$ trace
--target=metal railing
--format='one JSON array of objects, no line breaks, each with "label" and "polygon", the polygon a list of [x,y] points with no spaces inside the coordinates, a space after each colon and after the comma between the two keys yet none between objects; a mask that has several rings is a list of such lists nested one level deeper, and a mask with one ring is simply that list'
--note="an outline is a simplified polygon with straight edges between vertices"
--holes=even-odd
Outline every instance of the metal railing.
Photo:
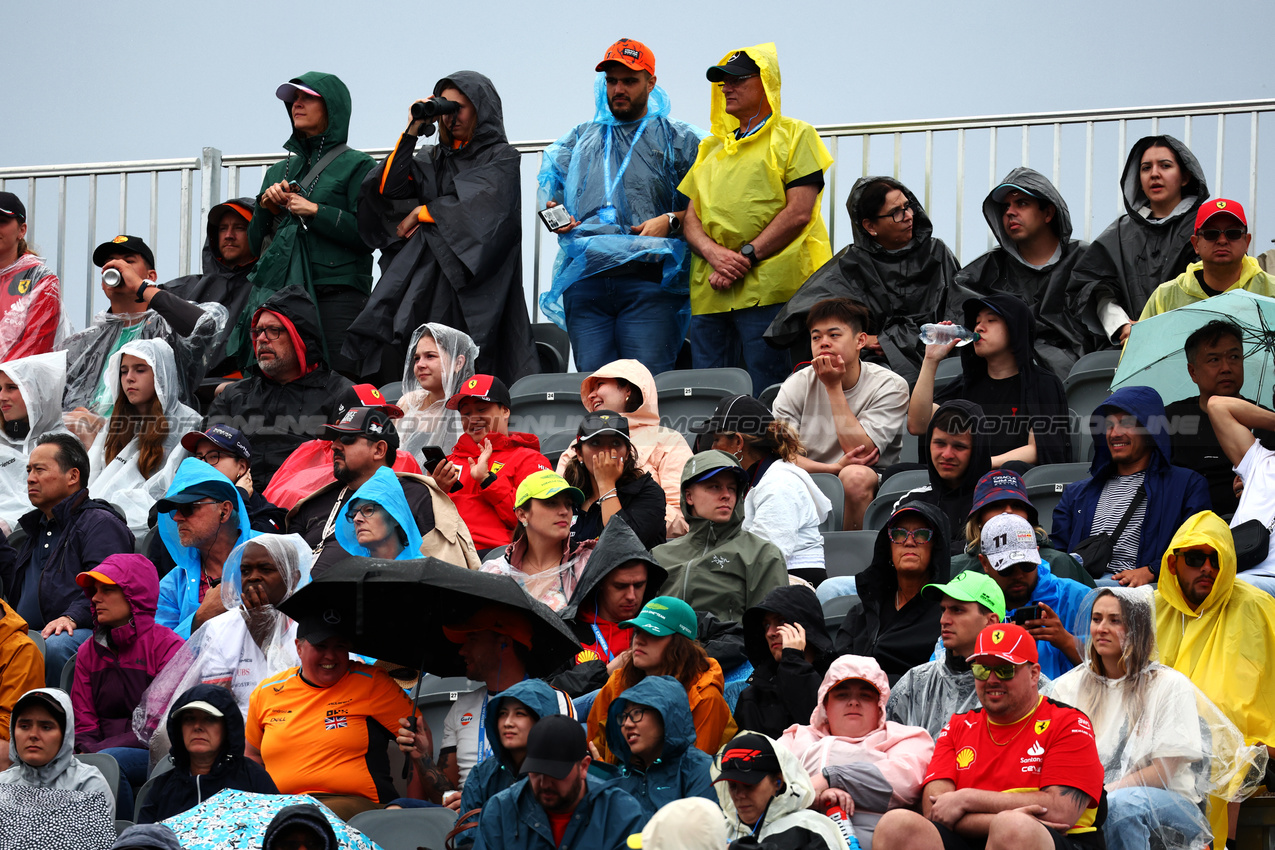
[{"label": "metal railing", "polygon": [[[1130,143],[1143,135],[1166,133],[1179,137],[1196,153],[1207,173],[1211,196],[1223,195],[1225,185],[1248,190],[1229,194],[1245,200],[1251,233],[1255,231],[1261,205],[1258,172],[1261,116],[1275,112],[1275,98],[1198,104],[828,125],[817,128],[836,160],[827,175],[824,208],[834,249],[849,241],[849,217],[843,203],[852,181],[868,174],[890,174],[918,191],[936,231],[964,261],[968,228],[980,226],[982,197],[1013,167],[1032,164],[1033,151],[1045,150],[1048,164],[1040,168],[1068,198],[1083,196],[1083,213],[1072,212],[1075,236],[1087,240],[1124,210],[1118,183]],[[148,242],[156,253],[161,280],[195,271],[207,210],[224,199],[257,192],[264,170],[282,154],[228,155],[206,147],[198,158],[0,168],[0,187],[26,197],[31,242],[48,254],[50,232],[56,246],[53,258],[68,304],[83,304],[86,325],[91,320],[95,302],[102,302],[91,260],[92,248],[106,235],[97,224],[114,199],[118,204],[117,233],[127,232],[137,216],[136,192],[130,192],[130,178],[149,176]],[[535,180],[547,140],[516,143],[517,150],[531,160],[523,174],[524,254],[530,311],[537,317],[542,280],[549,276],[554,251],[544,251],[543,229],[534,214]],[[68,215],[69,197],[78,196],[86,208],[80,249],[68,246],[68,237],[81,225]],[[969,164],[982,154],[988,163],[988,188],[976,187]],[[1111,206],[1096,201],[1107,189],[1095,188],[1095,174],[1111,188]],[[49,215],[42,201],[55,190],[56,218]],[[177,201],[176,215],[164,214],[161,202]],[[177,241],[176,261],[160,248]],[[119,179],[115,199],[110,198],[109,178]],[[371,149],[367,153],[382,158],[390,149]],[[1275,155],[1275,145],[1267,133],[1268,155]],[[987,229],[986,247],[995,245]],[[196,207],[194,184],[200,182]],[[1002,141],[1017,135],[1008,147]]]}]

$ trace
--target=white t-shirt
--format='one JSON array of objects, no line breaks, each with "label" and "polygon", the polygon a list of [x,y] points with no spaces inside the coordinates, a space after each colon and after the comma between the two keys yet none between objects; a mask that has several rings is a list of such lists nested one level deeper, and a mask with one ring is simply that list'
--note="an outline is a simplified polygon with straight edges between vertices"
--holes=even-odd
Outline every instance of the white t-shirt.
[{"label": "white t-shirt", "polygon": [[[870,439],[881,452],[876,468],[881,469],[897,462],[900,455],[909,399],[908,386],[903,378],[886,368],[876,364],[861,362],[860,376],[854,387],[844,392],[849,407]],[[795,425],[811,460],[823,463],[834,463],[844,454],[838,442],[829,394],[810,365],[796,372],[783,382],[772,408],[774,415]]]},{"label": "white t-shirt", "polygon": [[[215,682],[230,677],[229,686],[244,717],[248,715],[250,694],[263,680],[280,670],[268,669],[266,657],[251,636],[240,610],[236,609],[217,615],[202,626],[204,635],[201,652],[202,682]],[[296,623],[292,621],[285,638],[279,646],[291,649],[291,657],[281,669],[301,664],[295,652]]]},{"label": "white t-shirt", "polygon": [[477,757],[479,730],[483,728],[484,713],[488,695],[487,688],[483,686],[469,693],[460,695],[445,717],[441,749],[455,748],[461,788],[463,787],[469,772],[477,764],[491,754],[491,742],[484,740],[485,753],[481,759]]},{"label": "white t-shirt", "polygon": [[[1246,521],[1255,519],[1269,527],[1275,515],[1275,451],[1268,450],[1256,439],[1234,470],[1242,479],[1244,486],[1236,511],[1229,525],[1233,528]],[[1239,575],[1275,576],[1275,534],[1272,534],[1267,558],[1254,568],[1245,571]]]}]

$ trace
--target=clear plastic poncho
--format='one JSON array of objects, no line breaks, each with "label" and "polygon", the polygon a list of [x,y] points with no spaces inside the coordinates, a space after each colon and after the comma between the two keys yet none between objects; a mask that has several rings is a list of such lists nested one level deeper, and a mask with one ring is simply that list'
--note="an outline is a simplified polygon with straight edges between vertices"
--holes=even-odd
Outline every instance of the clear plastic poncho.
[{"label": "clear plastic poncho", "polygon": [[[474,375],[479,346],[463,332],[439,323],[425,323],[412,332],[402,379],[403,394],[398,403],[404,412],[403,418],[394,423],[400,438],[400,448],[414,456],[425,446],[436,445],[449,455],[462,432],[459,412],[445,408],[446,400],[454,394],[462,383]],[[438,348],[444,372],[442,383],[443,398],[426,406],[427,393],[419,385],[414,373],[414,358],[418,342],[426,335],[432,337]]]},{"label": "clear plastic poncho", "polygon": [[260,682],[300,663],[295,646],[296,623],[273,606],[262,607],[250,614],[242,605],[242,577],[240,566],[247,547],[262,546],[285,580],[285,599],[309,582],[312,558],[311,548],[300,535],[262,534],[236,546],[223,566],[222,581],[218,587],[226,612],[206,622],[183,645],[147,689],[133,715],[133,728],[141,740],[150,742],[152,766],[170,751],[164,723],[175,700],[192,686],[203,683],[219,684],[232,692],[242,713],[247,717],[250,694]]},{"label": "clear plastic poncho", "polygon": [[130,355],[142,359],[150,366],[154,379],[155,396],[168,422],[168,433],[164,441],[164,457],[161,467],[148,478],[143,476],[137,464],[140,452],[140,437],[135,437],[108,463],[105,458],[106,443],[113,420],[110,414],[89,449],[90,470],[89,487],[94,496],[106,500],[121,510],[131,531],[140,538],[149,528],[149,514],[154,503],[165,495],[179,465],[186,455],[180,448],[181,438],[187,432],[200,429],[202,416],[180,401],[176,361],[171,346],[161,338],[136,340],[125,344],[108,360],[107,369],[113,411],[121,396],[120,372],[123,356]]},{"label": "clear plastic poncho", "polygon": [[71,323],[64,309],[59,279],[43,258],[33,253],[26,253],[6,268],[0,270],[0,361],[21,358],[58,349],[72,332]]},{"label": "clear plastic poncho", "polygon": [[[1152,588],[1098,588],[1087,595],[1077,617],[1076,632],[1086,636],[1086,661],[1055,681],[1052,698],[1084,711],[1092,721],[1107,788],[1109,811],[1107,829],[1147,829],[1168,850],[1198,850],[1215,839],[1208,819],[1217,807],[1247,799],[1262,784],[1268,755],[1264,745],[1247,745],[1241,732],[1186,676],[1157,662]],[[1122,645],[1127,674],[1121,679],[1108,679],[1095,670],[1089,648],[1090,616],[1096,600],[1109,594],[1118,599],[1126,632]],[[1152,798],[1152,805],[1133,808],[1128,801],[1132,790],[1114,787],[1124,783],[1168,791]]]},{"label": "clear plastic poncho", "polygon": [[596,112],[593,121],[581,124],[545,149],[538,178],[538,209],[543,209],[550,200],[563,204],[581,225],[560,237],[551,287],[540,296],[540,311],[561,327],[566,327],[562,295],[571,284],[633,261],[659,263],[663,266],[662,289],[677,294],[689,293],[690,252],[684,239],[636,236],[630,228],[656,216],[686,207],[688,200],[675,189],[695,161],[703,131],[688,124],[667,118],[671,107],[667,93],[658,85],[650,92],[646,117],[633,122],[619,122],[607,105],[605,73],[599,72],[594,80]]},{"label": "clear plastic poncho", "polygon": [[6,429],[0,429],[0,518],[12,529],[17,527],[17,519],[32,509],[26,486],[26,461],[41,435],[51,433],[68,433],[62,422],[62,397],[65,386],[67,357],[66,352],[58,351],[0,363],[0,371],[7,375],[17,386],[27,410],[28,433],[22,438],[9,437]]}]

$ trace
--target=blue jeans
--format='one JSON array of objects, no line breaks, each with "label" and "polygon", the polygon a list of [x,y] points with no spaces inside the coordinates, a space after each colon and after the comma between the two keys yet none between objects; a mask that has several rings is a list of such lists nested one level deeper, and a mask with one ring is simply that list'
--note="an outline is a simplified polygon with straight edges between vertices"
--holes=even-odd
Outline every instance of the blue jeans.
[{"label": "blue jeans", "polygon": [[842,596],[857,595],[857,584],[855,576],[838,576],[825,579],[816,589],[817,598],[821,604]]},{"label": "blue jeans", "polygon": [[93,631],[88,628],[80,628],[69,634],[63,633],[45,638],[45,661],[46,687],[56,688],[60,687],[62,670],[68,661],[77,654],[79,646],[91,637]]},{"label": "blue jeans", "polygon": [[1270,594],[1275,597],[1275,577],[1271,576],[1251,575],[1245,572],[1237,573],[1237,578],[1249,583],[1253,586]]},{"label": "blue jeans", "polygon": [[116,759],[120,769],[120,780],[117,792],[116,819],[133,820],[133,815],[135,793],[147,782],[149,767],[149,749],[122,747],[112,747],[99,751]]},{"label": "blue jeans", "polygon": [[1209,824],[1199,806],[1182,795],[1159,788],[1140,786],[1120,789],[1108,793],[1108,814],[1103,830],[1109,850],[1143,850],[1150,846],[1150,835],[1154,832],[1168,836],[1179,835],[1185,839],[1171,838],[1166,842],[1169,847],[1201,844],[1210,833]]},{"label": "blue jeans", "polygon": [[763,339],[763,334],[784,305],[777,304],[738,310],[693,316],[690,325],[690,339],[694,369],[744,366],[752,378],[754,394],[760,392],[770,385],[784,381],[791,371],[787,352],[771,348]]},{"label": "blue jeans", "polygon": [[654,374],[673,369],[690,321],[689,296],[667,293],[659,283],[630,276],[599,275],[572,283],[562,294],[567,326],[577,370],[591,372],[618,359],[637,359]]}]

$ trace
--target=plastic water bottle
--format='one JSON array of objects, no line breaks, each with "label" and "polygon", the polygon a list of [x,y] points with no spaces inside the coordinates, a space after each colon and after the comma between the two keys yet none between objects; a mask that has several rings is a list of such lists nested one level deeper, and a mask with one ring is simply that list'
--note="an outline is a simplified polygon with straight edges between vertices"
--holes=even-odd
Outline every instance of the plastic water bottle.
[{"label": "plastic water bottle", "polygon": [[980,335],[962,326],[953,324],[946,324],[928,323],[921,326],[919,337],[925,345],[936,344],[945,344],[958,339],[958,347],[966,345],[978,339]]},{"label": "plastic water bottle", "polygon": [[841,807],[832,807],[826,810],[826,816],[832,820],[837,826],[845,839],[850,850],[861,850],[860,845],[855,835],[849,818]]}]

